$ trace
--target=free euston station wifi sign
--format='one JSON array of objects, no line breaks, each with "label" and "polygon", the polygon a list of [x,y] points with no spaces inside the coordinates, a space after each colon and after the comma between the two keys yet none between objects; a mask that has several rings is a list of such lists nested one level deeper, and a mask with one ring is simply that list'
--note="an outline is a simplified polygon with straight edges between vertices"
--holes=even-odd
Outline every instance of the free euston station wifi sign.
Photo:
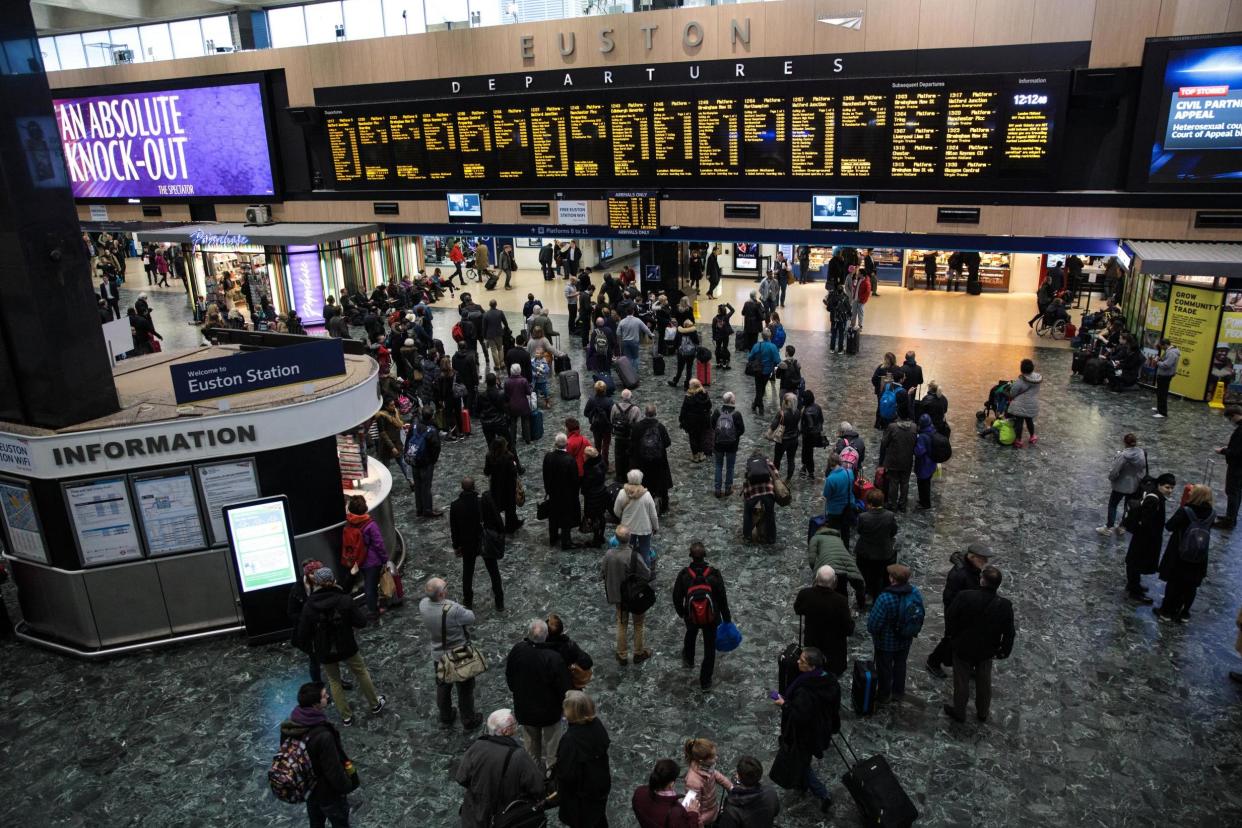
[{"label": "free euston station wifi sign", "polygon": [[251,352],[243,352],[225,357],[170,365],[176,403],[182,404],[214,399],[344,375],[346,371],[343,349],[340,340],[327,338],[303,344]]}]

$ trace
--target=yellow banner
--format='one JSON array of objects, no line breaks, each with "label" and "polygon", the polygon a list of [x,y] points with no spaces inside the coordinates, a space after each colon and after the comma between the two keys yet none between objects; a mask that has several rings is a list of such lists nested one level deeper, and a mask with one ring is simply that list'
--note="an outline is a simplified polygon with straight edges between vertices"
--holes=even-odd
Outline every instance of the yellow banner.
[{"label": "yellow banner", "polygon": [[1175,284],[1171,286],[1169,306],[1164,336],[1172,341],[1181,351],[1181,361],[1170,387],[1172,392],[1194,400],[1204,400],[1208,373],[1213,359],[1216,335],[1223,295],[1216,291]]}]

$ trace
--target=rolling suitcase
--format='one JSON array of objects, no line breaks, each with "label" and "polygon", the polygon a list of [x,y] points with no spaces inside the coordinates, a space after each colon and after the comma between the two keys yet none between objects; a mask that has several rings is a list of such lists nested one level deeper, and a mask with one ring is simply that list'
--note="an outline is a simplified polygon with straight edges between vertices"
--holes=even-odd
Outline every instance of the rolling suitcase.
[{"label": "rolling suitcase", "polygon": [[665,360],[664,356],[656,352],[652,357],[652,371],[654,376],[663,376],[665,373]]},{"label": "rolling suitcase", "polygon": [[855,713],[861,716],[870,716],[875,712],[878,677],[874,661],[869,660],[855,660],[853,665],[852,684],[852,702]]},{"label": "rolling suitcase", "polygon": [[639,387],[639,380],[637,370],[635,364],[627,357],[623,356],[618,358],[615,364],[620,383],[624,389],[633,389]]},{"label": "rolling suitcase", "polygon": [[580,380],[578,372],[574,371],[565,371],[557,374],[560,390],[560,395],[563,400],[575,400],[580,398],[581,394]]},{"label": "rolling suitcase", "polygon": [[741,352],[750,350],[746,346],[746,334],[743,332],[739,332],[735,334],[734,347],[735,350]]},{"label": "rolling suitcase", "polygon": [[530,413],[530,439],[535,442],[543,437],[543,411],[536,409]]},{"label": "rolling suitcase", "polygon": [[788,686],[799,673],[798,662],[801,653],[803,636],[803,619],[799,614],[799,630],[797,642],[789,644],[778,656],[778,682],[777,689],[779,693],[783,694]]},{"label": "rolling suitcase", "polygon": [[572,366],[570,358],[567,354],[562,354],[554,358],[554,372],[558,374],[572,370]]},{"label": "rolling suitcase", "polygon": [[857,355],[859,351],[859,341],[860,337],[857,328],[851,328],[847,330],[846,341],[846,355]]},{"label": "rolling suitcase", "polygon": [[491,291],[495,289],[499,278],[499,273],[491,273],[489,272],[484,286],[485,290]]},{"label": "rolling suitcase", "polygon": [[459,414],[460,432],[463,435],[470,435],[472,432],[472,424],[470,411],[463,406]]},{"label": "rolling suitcase", "polygon": [[702,362],[696,361],[696,377],[703,386],[711,386],[711,362]]},{"label": "rolling suitcase", "polygon": [[841,780],[851,794],[863,816],[864,824],[889,828],[905,828],[914,824],[920,814],[907,794],[883,755],[875,755],[860,762],[843,734],[839,734],[854,761],[853,765],[837,745],[835,739],[831,740],[847,769]]}]

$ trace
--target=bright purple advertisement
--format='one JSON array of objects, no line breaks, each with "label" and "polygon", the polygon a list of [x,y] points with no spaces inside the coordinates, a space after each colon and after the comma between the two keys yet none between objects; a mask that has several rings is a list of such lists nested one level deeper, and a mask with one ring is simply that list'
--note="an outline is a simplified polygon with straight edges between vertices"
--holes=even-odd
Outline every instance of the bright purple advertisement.
[{"label": "bright purple advertisement", "polygon": [[318,249],[315,245],[290,245],[285,248],[288,254],[289,276],[293,308],[301,319],[304,326],[309,327],[323,324],[324,287],[321,273]]},{"label": "bright purple advertisement", "polygon": [[250,197],[275,195],[260,86],[256,83],[54,100],[54,109],[75,199],[125,198]]}]

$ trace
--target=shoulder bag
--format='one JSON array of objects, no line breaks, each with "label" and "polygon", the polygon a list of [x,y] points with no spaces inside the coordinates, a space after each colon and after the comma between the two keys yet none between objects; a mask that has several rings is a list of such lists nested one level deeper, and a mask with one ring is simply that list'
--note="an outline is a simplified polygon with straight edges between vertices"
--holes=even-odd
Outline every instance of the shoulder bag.
[{"label": "shoulder bag", "polygon": [[518,508],[524,506],[526,499],[526,493],[524,485],[521,479],[517,479],[515,486],[515,504]]},{"label": "shoulder bag", "polygon": [[[465,682],[488,670],[488,665],[482,652],[471,643],[468,628],[464,627],[465,643],[445,652],[436,663],[436,677],[438,682],[448,684]],[[442,612],[442,646],[447,644],[447,617],[450,607],[446,605]]]},{"label": "shoulder bag", "polygon": [[[491,828],[540,828],[547,825],[545,813],[546,801],[536,801],[517,799],[506,805],[493,815],[489,824]],[[518,748],[510,747],[507,754],[497,781],[494,802],[500,801],[504,779],[513,754]]]},{"label": "shoulder bag", "polygon": [[637,549],[632,549],[631,560],[624,580],[621,585],[621,600],[620,604],[623,610],[635,615],[643,615],[656,603],[656,594],[649,582],[640,575],[637,566]]},{"label": "shoulder bag", "polygon": [[774,499],[777,504],[783,507],[791,505],[792,499],[792,492],[778,471],[772,477]]}]

